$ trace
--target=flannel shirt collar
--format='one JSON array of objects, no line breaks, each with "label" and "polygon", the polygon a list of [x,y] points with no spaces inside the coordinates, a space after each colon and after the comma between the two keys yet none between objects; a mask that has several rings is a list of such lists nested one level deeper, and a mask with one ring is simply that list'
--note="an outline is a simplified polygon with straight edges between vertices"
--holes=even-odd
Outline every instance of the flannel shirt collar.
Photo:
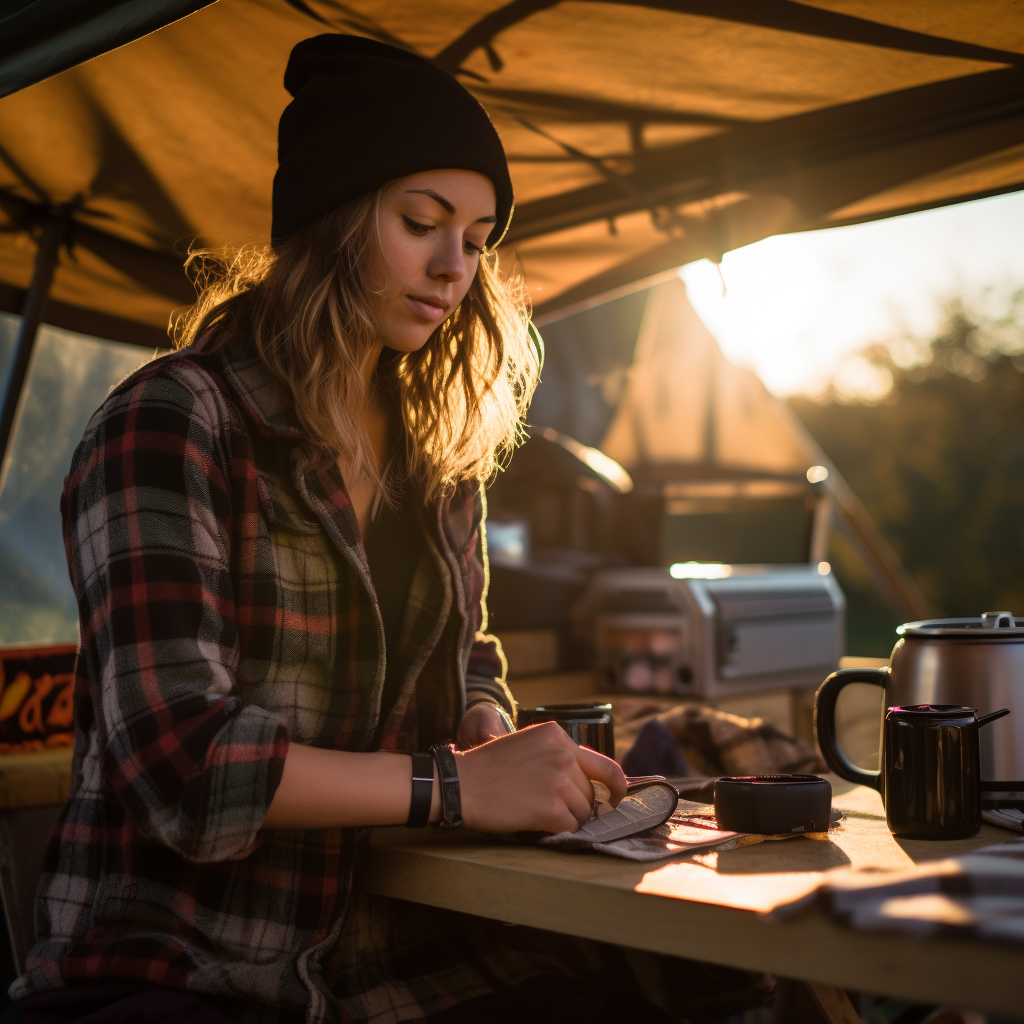
[{"label": "flannel shirt collar", "polygon": [[[250,344],[237,337],[230,337],[216,350],[223,373],[247,413],[266,435],[301,439],[305,437],[297,417],[292,396],[280,381],[275,378]],[[195,344],[200,353],[212,342],[212,335],[208,334]]]},{"label": "flannel shirt collar", "polygon": [[[262,432],[271,437],[292,438],[298,441],[309,440],[299,424],[291,394],[271,373],[251,346],[242,338],[230,337],[216,350],[225,377],[240,403]],[[359,551],[361,560],[365,562],[354,514],[340,474],[332,459],[326,465],[317,457],[320,453],[307,443],[303,457],[293,466],[300,491],[306,491],[310,482],[329,506],[334,505],[338,510],[327,517],[332,520],[329,531],[341,546]],[[466,543],[472,524],[472,497],[478,486],[475,481],[463,481],[451,497],[443,498],[421,511],[422,521],[452,569],[458,572],[457,554]],[[195,343],[199,353],[212,343],[211,332]],[[321,507],[318,518],[323,521],[325,510]],[[316,482],[308,480],[310,474],[316,474]]]}]

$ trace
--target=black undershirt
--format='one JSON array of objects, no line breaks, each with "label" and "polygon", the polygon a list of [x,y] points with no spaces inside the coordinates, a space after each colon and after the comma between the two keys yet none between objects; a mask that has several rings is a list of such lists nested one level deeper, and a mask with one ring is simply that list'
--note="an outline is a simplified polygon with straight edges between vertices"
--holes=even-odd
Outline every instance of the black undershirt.
[{"label": "black undershirt", "polygon": [[399,654],[402,622],[422,544],[422,531],[416,516],[410,508],[403,490],[399,488],[395,496],[395,507],[382,501],[376,517],[368,527],[364,547],[384,626],[386,667],[381,707],[381,723],[394,707],[400,690],[405,663]]}]

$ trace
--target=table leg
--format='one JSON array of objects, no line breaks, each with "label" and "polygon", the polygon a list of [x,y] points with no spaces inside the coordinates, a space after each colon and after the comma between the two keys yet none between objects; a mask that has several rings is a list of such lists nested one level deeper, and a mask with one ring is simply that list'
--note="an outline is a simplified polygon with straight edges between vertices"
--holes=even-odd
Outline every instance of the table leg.
[{"label": "table leg", "polygon": [[830,1024],[862,1024],[860,1015],[856,1011],[845,991],[835,986],[806,982],[806,987],[821,1012]]}]

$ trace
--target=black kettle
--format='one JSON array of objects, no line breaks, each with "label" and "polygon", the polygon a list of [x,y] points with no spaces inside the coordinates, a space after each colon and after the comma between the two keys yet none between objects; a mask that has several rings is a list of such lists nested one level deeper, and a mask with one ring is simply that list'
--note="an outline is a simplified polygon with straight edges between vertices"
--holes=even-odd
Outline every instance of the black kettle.
[{"label": "black kettle", "polygon": [[835,741],[835,709],[837,697],[845,682],[836,672],[822,683],[815,700],[815,726],[820,750],[828,766],[843,779],[875,788],[882,794],[888,826],[895,836],[910,839],[963,839],[975,835],[981,827],[980,727],[1010,714],[1008,707],[980,717],[974,708],[956,705],[923,704],[887,707],[883,720],[879,771],[867,771],[852,764]]}]

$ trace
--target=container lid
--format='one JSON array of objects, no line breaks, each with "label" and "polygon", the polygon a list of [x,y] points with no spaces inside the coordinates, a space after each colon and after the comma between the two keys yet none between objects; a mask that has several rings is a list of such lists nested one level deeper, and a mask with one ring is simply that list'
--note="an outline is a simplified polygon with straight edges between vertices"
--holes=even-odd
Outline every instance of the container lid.
[{"label": "container lid", "polygon": [[978,617],[931,619],[905,623],[897,628],[898,636],[913,636],[944,637],[975,640],[991,640],[996,641],[1014,638],[1024,638],[1024,618],[1015,618],[1012,613],[1005,611],[985,612]]},{"label": "container lid", "polygon": [[600,718],[612,711],[612,705],[608,703],[593,703],[589,704],[553,704],[531,708],[523,707],[518,708],[517,714],[521,716],[554,715],[561,719],[576,718]]},{"label": "container lid", "polygon": [[897,706],[891,706],[887,708],[887,713],[899,717],[907,717],[924,716],[932,718],[956,718],[972,716],[977,713],[977,709],[965,706],[934,704],[919,704],[921,705]]},{"label": "container lid", "polygon": [[761,786],[797,785],[810,784],[821,784],[830,785],[828,781],[816,775],[806,774],[774,774],[772,775],[750,776],[740,776],[722,777],[716,780],[716,785],[723,784],[746,786],[752,785]]}]

